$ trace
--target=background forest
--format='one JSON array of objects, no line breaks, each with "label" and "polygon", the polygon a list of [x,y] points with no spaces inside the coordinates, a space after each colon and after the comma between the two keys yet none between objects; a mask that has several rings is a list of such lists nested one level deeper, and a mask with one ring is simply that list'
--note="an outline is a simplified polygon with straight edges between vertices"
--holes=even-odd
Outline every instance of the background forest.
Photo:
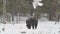
[{"label": "background forest", "polygon": [[[7,18],[11,16],[12,16],[12,20],[14,20],[13,17],[16,16],[17,16],[18,12],[20,16],[28,16],[25,14],[30,14],[31,17],[33,14],[34,13],[40,15],[40,14],[44,14],[45,13],[49,15],[47,16],[50,21],[55,20],[55,17],[57,20],[60,15],[60,0],[43,0],[40,2],[44,4],[42,5],[44,6],[40,7],[39,6],[35,9],[34,10],[32,4],[33,0],[0,0],[0,17],[6,18]],[[6,17],[6,16],[7,16],[8,17]]]}]

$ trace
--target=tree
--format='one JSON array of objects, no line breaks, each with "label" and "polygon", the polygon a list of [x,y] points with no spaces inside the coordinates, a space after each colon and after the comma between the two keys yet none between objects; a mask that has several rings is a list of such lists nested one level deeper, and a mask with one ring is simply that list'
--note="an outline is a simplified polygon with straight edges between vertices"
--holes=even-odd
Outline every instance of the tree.
[{"label": "tree", "polygon": [[3,2],[4,1],[0,0],[0,16],[2,16],[3,10]]},{"label": "tree", "polygon": [[6,0],[3,0],[3,23],[6,24]]}]

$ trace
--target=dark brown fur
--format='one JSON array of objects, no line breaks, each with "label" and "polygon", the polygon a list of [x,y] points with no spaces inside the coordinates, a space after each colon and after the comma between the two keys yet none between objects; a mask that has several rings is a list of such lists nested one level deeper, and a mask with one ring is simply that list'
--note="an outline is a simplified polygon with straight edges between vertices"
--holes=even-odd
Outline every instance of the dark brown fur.
[{"label": "dark brown fur", "polygon": [[26,25],[27,23],[26,27],[27,25],[28,29],[31,29],[31,25],[34,30],[34,26],[36,30],[38,22],[37,18],[34,17],[30,17],[32,18],[28,18],[26,21]]}]

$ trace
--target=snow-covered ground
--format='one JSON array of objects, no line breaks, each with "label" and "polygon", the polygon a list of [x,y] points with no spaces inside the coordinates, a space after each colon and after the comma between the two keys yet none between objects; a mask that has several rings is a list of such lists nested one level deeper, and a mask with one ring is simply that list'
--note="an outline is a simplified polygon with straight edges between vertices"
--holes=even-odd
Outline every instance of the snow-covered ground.
[{"label": "snow-covered ground", "polygon": [[[33,30],[34,29],[27,29],[26,24],[25,23],[15,24],[0,24],[0,34],[59,34],[60,28],[60,24],[55,24],[55,22],[53,21],[39,21],[38,26],[38,28]],[[2,28],[4,28],[4,31],[2,31]],[[24,20],[23,22],[25,22]]]},{"label": "snow-covered ground", "polygon": [[[21,20],[20,20],[20,23],[16,23],[16,21],[13,21],[13,22],[11,21],[11,22],[7,22],[7,24],[2,24],[2,23],[0,23],[0,34],[60,34],[59,32],[60,32],[60,24],[58,24],[58,23],[60,23],[60,22],[57,22],[57,24],[56,25],[54,21],[48,21],[48,19],[44,17],[44,18],[41,18],[41,20],[39,20],[37,29],[35,29],[33,30],[32,28],[31,29],[27,29],[25,21],[28,17],[22,17],[20,18]],[[16,17],[15,17],[15,20],[16,20]],[[9,23],[11,23],[9,24]],[[19,18],[18,18],[19,19]],[[19,21],[18,21],[19,22]],[[13,24],[12,24],[13,23]],[[16,24],[15,24],[16,23]]]}]

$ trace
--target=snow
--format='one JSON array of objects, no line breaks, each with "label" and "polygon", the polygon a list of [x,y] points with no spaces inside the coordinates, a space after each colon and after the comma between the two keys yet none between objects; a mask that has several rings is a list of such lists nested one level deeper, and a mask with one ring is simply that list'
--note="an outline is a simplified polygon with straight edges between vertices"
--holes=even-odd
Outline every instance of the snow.
[{"label": "snow", "polygon": [[34,9],[36,9],[37,6],[43,6],[43,3],[39,2],[43,0],[32,0],[35,2],[32,2],[33,4]]},{"label": "snow", "polygon": [[[25,20],[30,17],[21,17],[20,19],[21,19],[20,23],[16,23],[16,21],[13,21],[13,22],[7,22],[7,24],[2,24],[2,23],[0,23],[0,34],[59,34],[60,32],[59,32],[60,31],[60,22],[57,22],[57,24],[56,25],[54,21],[48,21],[48,20],[47,21],[41,21],[41,20],[39,20],[37,29],[35,29],[34,30],[31,28],[31,29],[27,29],[26,25]],[[47,20],[45,19],[45,16],[43,20]],[[4,31],[3,31],[3,28],[4,28]],[[16,18],[15,19],[16,19]],[[42,19],[42,18],[41,18]],[[12,24],[13,23],[13,24]],[[59,23],[59,24],[58,23]]]},{"label": "snow", "polygon": [[[53,21],[46,21],[42,22],[44,21],[39,21],[38,26],[38,28],[33,30],[34,29],[27,29],[26,24],[24,23],[16,24],[12,25],[14,24],[0,24],[0,31],[1,31],[3,32],[0,32],[0,34],[55,34],[53,33],[58,34],[59,29],[60,31],[59,27],[60,29],[60,24],[55,24],[55,22]],[[6,30],[4,31],[2,31],[2,29],[3,28]],[[24,20],[23,22],[25,22]],[[22,33],[22,32],[23,32],[24,33]]]}]

